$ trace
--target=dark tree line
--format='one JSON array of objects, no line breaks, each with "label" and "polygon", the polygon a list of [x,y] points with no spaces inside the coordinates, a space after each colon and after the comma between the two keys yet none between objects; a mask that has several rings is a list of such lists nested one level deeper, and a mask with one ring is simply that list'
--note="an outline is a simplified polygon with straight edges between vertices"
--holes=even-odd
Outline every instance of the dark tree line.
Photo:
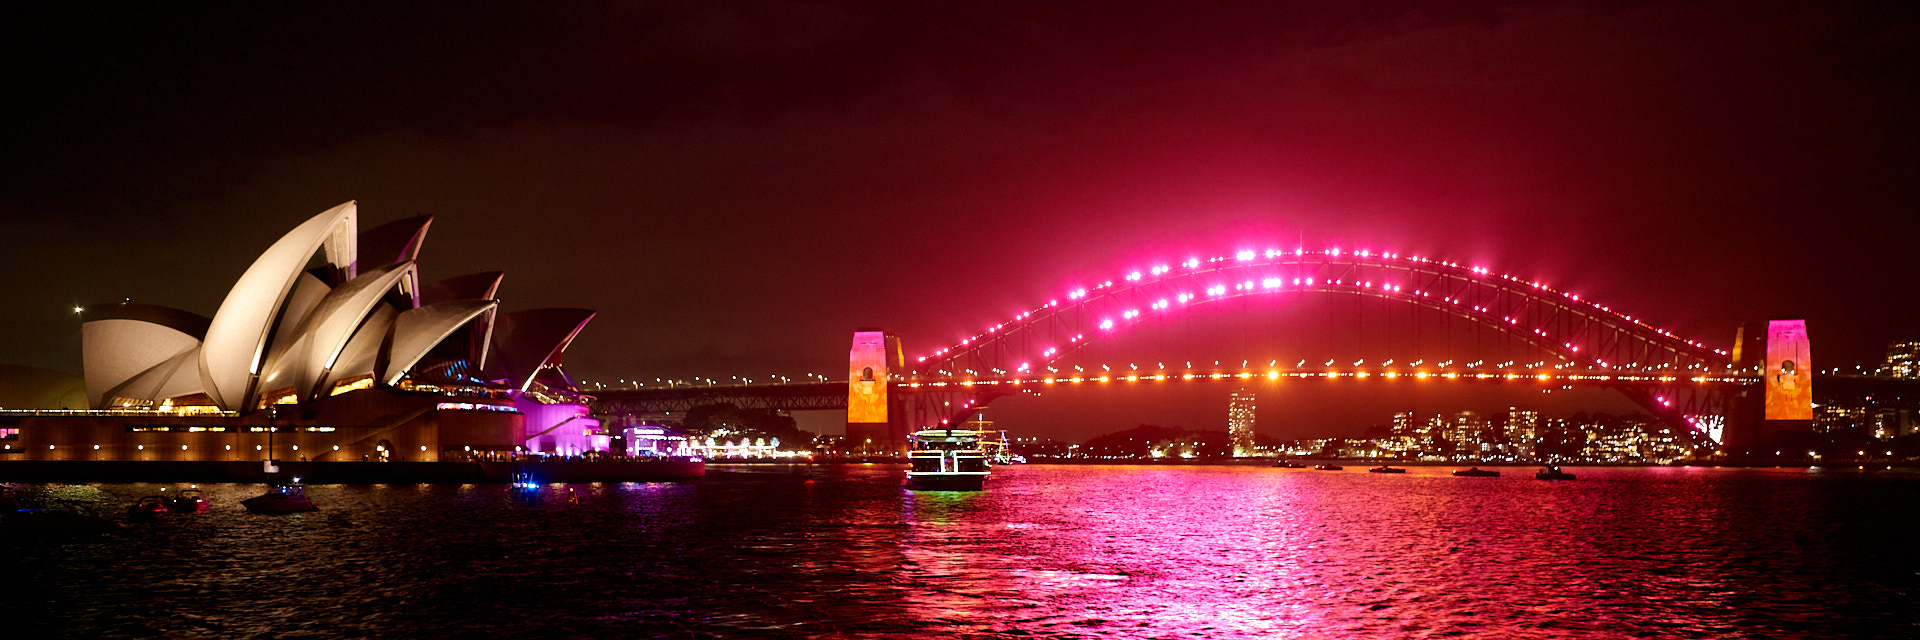
[{"label": "dark tree line", "polygon": [[728,403],[698,406],[689,411],[680,423],[690,436],[700,439],[712,437],[720,441],[764,438],[770,440],[778,437],[783,449],[810,448],[814,442],[814,434],[799,429],[794,419],[782,411],[763,409],[744,409]]}]

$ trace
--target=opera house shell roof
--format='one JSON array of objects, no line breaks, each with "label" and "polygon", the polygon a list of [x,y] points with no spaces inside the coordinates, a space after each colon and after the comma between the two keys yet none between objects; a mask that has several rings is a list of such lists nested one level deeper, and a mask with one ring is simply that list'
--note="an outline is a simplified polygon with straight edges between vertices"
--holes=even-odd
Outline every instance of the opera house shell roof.
[{"label": "opera house shell roof", "polygon": [[499,272],[471,274],[423,284],[417,260],[432,217],[415,217],[359,232],[355,202],[344,203],[307,220],[269,246],[236,281],[211,319],[179,309],[136,303],[109,303],[83,308],[82,348],[86,396],[91,408],[204,407],[225,412],[249,412],[275,404],[303,404],[356,389],[375,387],[426,387],[518,395],[536,387],[567,390],[572,386],[558,367],[562,352],[595,313],[579,309],[544,309],[501,314],[494,296],[502,277]]}]

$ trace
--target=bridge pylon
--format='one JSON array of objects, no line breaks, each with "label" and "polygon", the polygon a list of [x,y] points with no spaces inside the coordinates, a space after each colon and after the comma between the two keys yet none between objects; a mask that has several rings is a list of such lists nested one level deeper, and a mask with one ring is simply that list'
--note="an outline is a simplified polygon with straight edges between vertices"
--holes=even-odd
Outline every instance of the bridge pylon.
[{"label": "bridge pylon", "polygon": [[905,456],[908,449],[907,419],[901,399],[891,392],[893,379],[904,372],[905,364],[898,337],[876,328],[861,328],[854,333],[850,353],[850,366],[845,451],[864,456]]},{"label": "bridge pylon", "polygon": [[1804,454],[1804,441],[1813,435],[1813,370],[1809,360],[1809,341],[1804,320],[1773,320],[1745,324],[1737,329],[1732,364],[1737,373],[1761,376],[1760,384],[1738,389],[1728,401],[1726,436],[1722,446],[1732,460],[1775,459],[1783,456],[1797,458]]}]

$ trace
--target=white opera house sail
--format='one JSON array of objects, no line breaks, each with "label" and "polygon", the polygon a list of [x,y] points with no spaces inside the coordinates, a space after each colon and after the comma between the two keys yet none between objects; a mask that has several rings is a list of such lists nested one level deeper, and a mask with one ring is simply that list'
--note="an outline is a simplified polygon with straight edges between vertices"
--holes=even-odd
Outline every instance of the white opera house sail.
[{"label": "white opera house sail", "polygon": [[492,271],[422,282],[421,248],[433,218],[422,215],[359,231],[357,205],[350,201],[311,217],[272,243],[241,273],[211,317],[163,306],[128,302],[88,305],[80,310],[84,382],[89,411],[0,411],[0,460],[241,461],[265,459],[333,461],[439,461],[519,454],[530,442],[528,432],[551,428],[530,422],[530,415],[569,414],[571,435],[551,453],[573,455],[605,447],[605,434],[585,414],[584,401],[558,366],[563,352],[595,313],[580,309],[544,309],[502,313],[496,295],[503,274]]},{"label": "white opera house sail", "polygon": [[515,332],[519,340],[498,348],[517,361],[491,363],[499,272],[461,276],[422,286],[417,260],[432,217],[404,219],[359,234],[355,202],[348,202],[315,216],[276,241],[241,275],[210,320],[184,311],[144,304],[114,303],[84,307],[82,344],[87,392],[93,408],[204,407],[224,412],[247,412],[278,404],[300,404],[362,388],[410,384],[527,391],[536,374],[552,365],[593,313],[581,310],[559,309],[522,312],[515,317],[544,319]]}]

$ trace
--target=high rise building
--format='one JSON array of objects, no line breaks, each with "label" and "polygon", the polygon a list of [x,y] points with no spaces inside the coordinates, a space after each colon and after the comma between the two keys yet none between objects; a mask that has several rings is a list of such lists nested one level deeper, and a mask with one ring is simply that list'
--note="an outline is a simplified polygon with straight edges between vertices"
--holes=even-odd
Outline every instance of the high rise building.
[{"label": "high rise building", "polygon": [[1406,411],[1394,414],[1392,422],[1392,433],[1396,435],[1416,435],[1416,430],[1415,421],[1416,417],[1414,411]]},{"label": "high rise building", "polygon": [[1484,419],[1474,411],[1463,411],[1456,414],[1446,434],[1446,438],[1456,445],[1456,453],[1469,451],[1476,452],[1481,452],[1482,434],[1485,424]]},{"label": "high rise building", "polygon": [[1920,379],[1920,339],[1897,342],[1890,345],[1883,370],[1883,374],[1906,379]]},{"label": "high rise building", "polygon": [[1538,441],[1539,423],[1540,419],[1538,412],[1510,407],[1504,429],[1504,440],[1510,453],[1529,458],[1535,450],[1535,446]]},{"label": "high rise building", "polygon": [[1448,423],[1444,415],[1436,414],[1428,419],[1424,427],[1419,434],[1424,444],[1431,446],[1438,440],[1447,439]]},{"label": "high rise building", "polygon": [[1867,421],[1867,408],[1846,406],[1838,404],[1829,403],[1817,405],[1815,409],[1815,431],[1823,433],[1842,433],[1862,430]]},{"label": "high rise building", "polygon": [[1255,395],[1242,388],[1231,396],[1228,414],[1228,430],[1235,457],[1248,457],[1256,455],[1254,431],[1255,411]]},{"label": "high rise building", "polygon": [[1882,408],[1873,413],[1873,437],[1877,440],[1886,440],[1909,435],[1915,432],[1916,424],[1913,412],[1895,408]]}]

